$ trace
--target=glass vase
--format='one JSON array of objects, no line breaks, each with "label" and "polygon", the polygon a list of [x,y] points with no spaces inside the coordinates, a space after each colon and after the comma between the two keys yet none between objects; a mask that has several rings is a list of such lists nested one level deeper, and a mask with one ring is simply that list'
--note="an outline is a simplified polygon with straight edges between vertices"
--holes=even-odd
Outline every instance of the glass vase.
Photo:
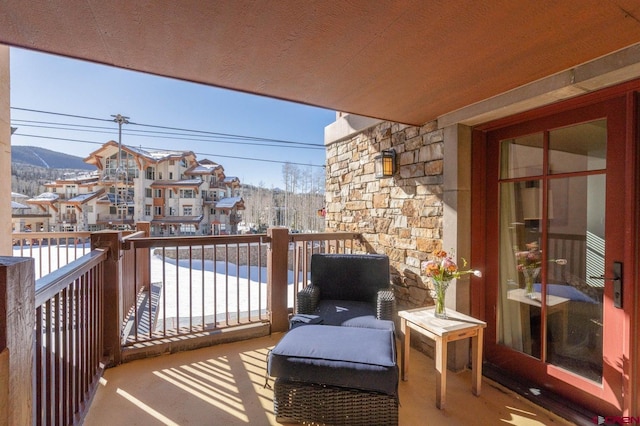
[{"label": "glass vase", "polygon": [[523,273],[525,281],[525,296],[534,300],[536,297],[533,286],[535,280],[541,268],[537,267],[538,268],[529,268],[523,269]]},{"label": "glass vase", "polygon": [[432,293],[432,297],[435,303],[435,309],[434,314],[436,318],[446,319],[447,317],[445,303],[446,295],[446,291],[450,283],[450,280],[440,280],[432,277],[433,287]]}]

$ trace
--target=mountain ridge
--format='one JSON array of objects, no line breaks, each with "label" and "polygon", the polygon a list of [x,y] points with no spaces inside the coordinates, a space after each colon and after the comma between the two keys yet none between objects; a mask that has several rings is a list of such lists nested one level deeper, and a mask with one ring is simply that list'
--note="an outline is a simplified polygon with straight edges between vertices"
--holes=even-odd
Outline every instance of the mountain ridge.
[{"label": "mountain ridge", "polygon": [[11,159],[12,165],[26,164],[32,166],[50,169],[61,169],[84,170],[91,171],[96,170],[95,166],[90,165],[84,162],[82,157],[75,156],[39,147],[29,146],[11,145]]}]

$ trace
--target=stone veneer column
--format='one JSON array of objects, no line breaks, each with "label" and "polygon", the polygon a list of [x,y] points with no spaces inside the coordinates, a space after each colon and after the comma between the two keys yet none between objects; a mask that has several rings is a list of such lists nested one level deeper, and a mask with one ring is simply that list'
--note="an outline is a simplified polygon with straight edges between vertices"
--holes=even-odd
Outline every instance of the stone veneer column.
[{"label": "stone veneer column", "polygon": [[[454,249],[460,266],[462,268],[462,258],[470,259],[471,249],[470,245],[471,235],[471,128],[461,125],[453,125],[444,129],[444,164],[443,173],[444,177],[443,210],[443,249],[447,251]],[[468,276],[453,282],[448,291],[446,306],[466,314],[470,314],[470,290],[469,286],[473,284]],[[448,366],[454,370],[462,370],[469,362],[469,339],[450,343],[448,354]]]},{"label": "stone veneer column", "polygon": [[12,230],[11,213],[11,139],[10,116],[10,76],[9,47],[0,44],[0,180],[10,184],[0,185],[0,237],[0,256],[7,256],[12,254],[12,247],[10,235]]}]

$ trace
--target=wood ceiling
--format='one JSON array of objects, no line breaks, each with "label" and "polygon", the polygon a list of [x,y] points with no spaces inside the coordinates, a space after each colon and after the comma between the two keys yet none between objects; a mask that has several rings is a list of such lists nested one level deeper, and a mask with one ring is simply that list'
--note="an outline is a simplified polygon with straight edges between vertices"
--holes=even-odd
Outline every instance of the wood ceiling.
[{"label": "wood ceiling", "polygon": [[640,42],[640,3],[636,0],[438,1],[416,0],[394,1],[375,0],[307,1],[225,0],[147,1],[101,0],[37,1],[12,0],[0,3],[0,43],[211,85],[409,124],[421,124],[455,110]]}]

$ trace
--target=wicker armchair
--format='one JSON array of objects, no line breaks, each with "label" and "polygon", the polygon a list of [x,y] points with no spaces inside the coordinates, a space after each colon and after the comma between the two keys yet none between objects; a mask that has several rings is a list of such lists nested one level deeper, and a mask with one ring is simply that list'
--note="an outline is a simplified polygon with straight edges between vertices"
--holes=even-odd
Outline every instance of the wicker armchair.
[{"label": "wicker armchair", "polygon": [[390,285],[389,259],[386,255],[370,254],[313,254],[311,260],[311,273],[310,284],[297,294],[297,314],[317,315],[325,325],[345,325],[367,327],[376,324],[370,320],[392,320],[395,312],[395,297]]}]

